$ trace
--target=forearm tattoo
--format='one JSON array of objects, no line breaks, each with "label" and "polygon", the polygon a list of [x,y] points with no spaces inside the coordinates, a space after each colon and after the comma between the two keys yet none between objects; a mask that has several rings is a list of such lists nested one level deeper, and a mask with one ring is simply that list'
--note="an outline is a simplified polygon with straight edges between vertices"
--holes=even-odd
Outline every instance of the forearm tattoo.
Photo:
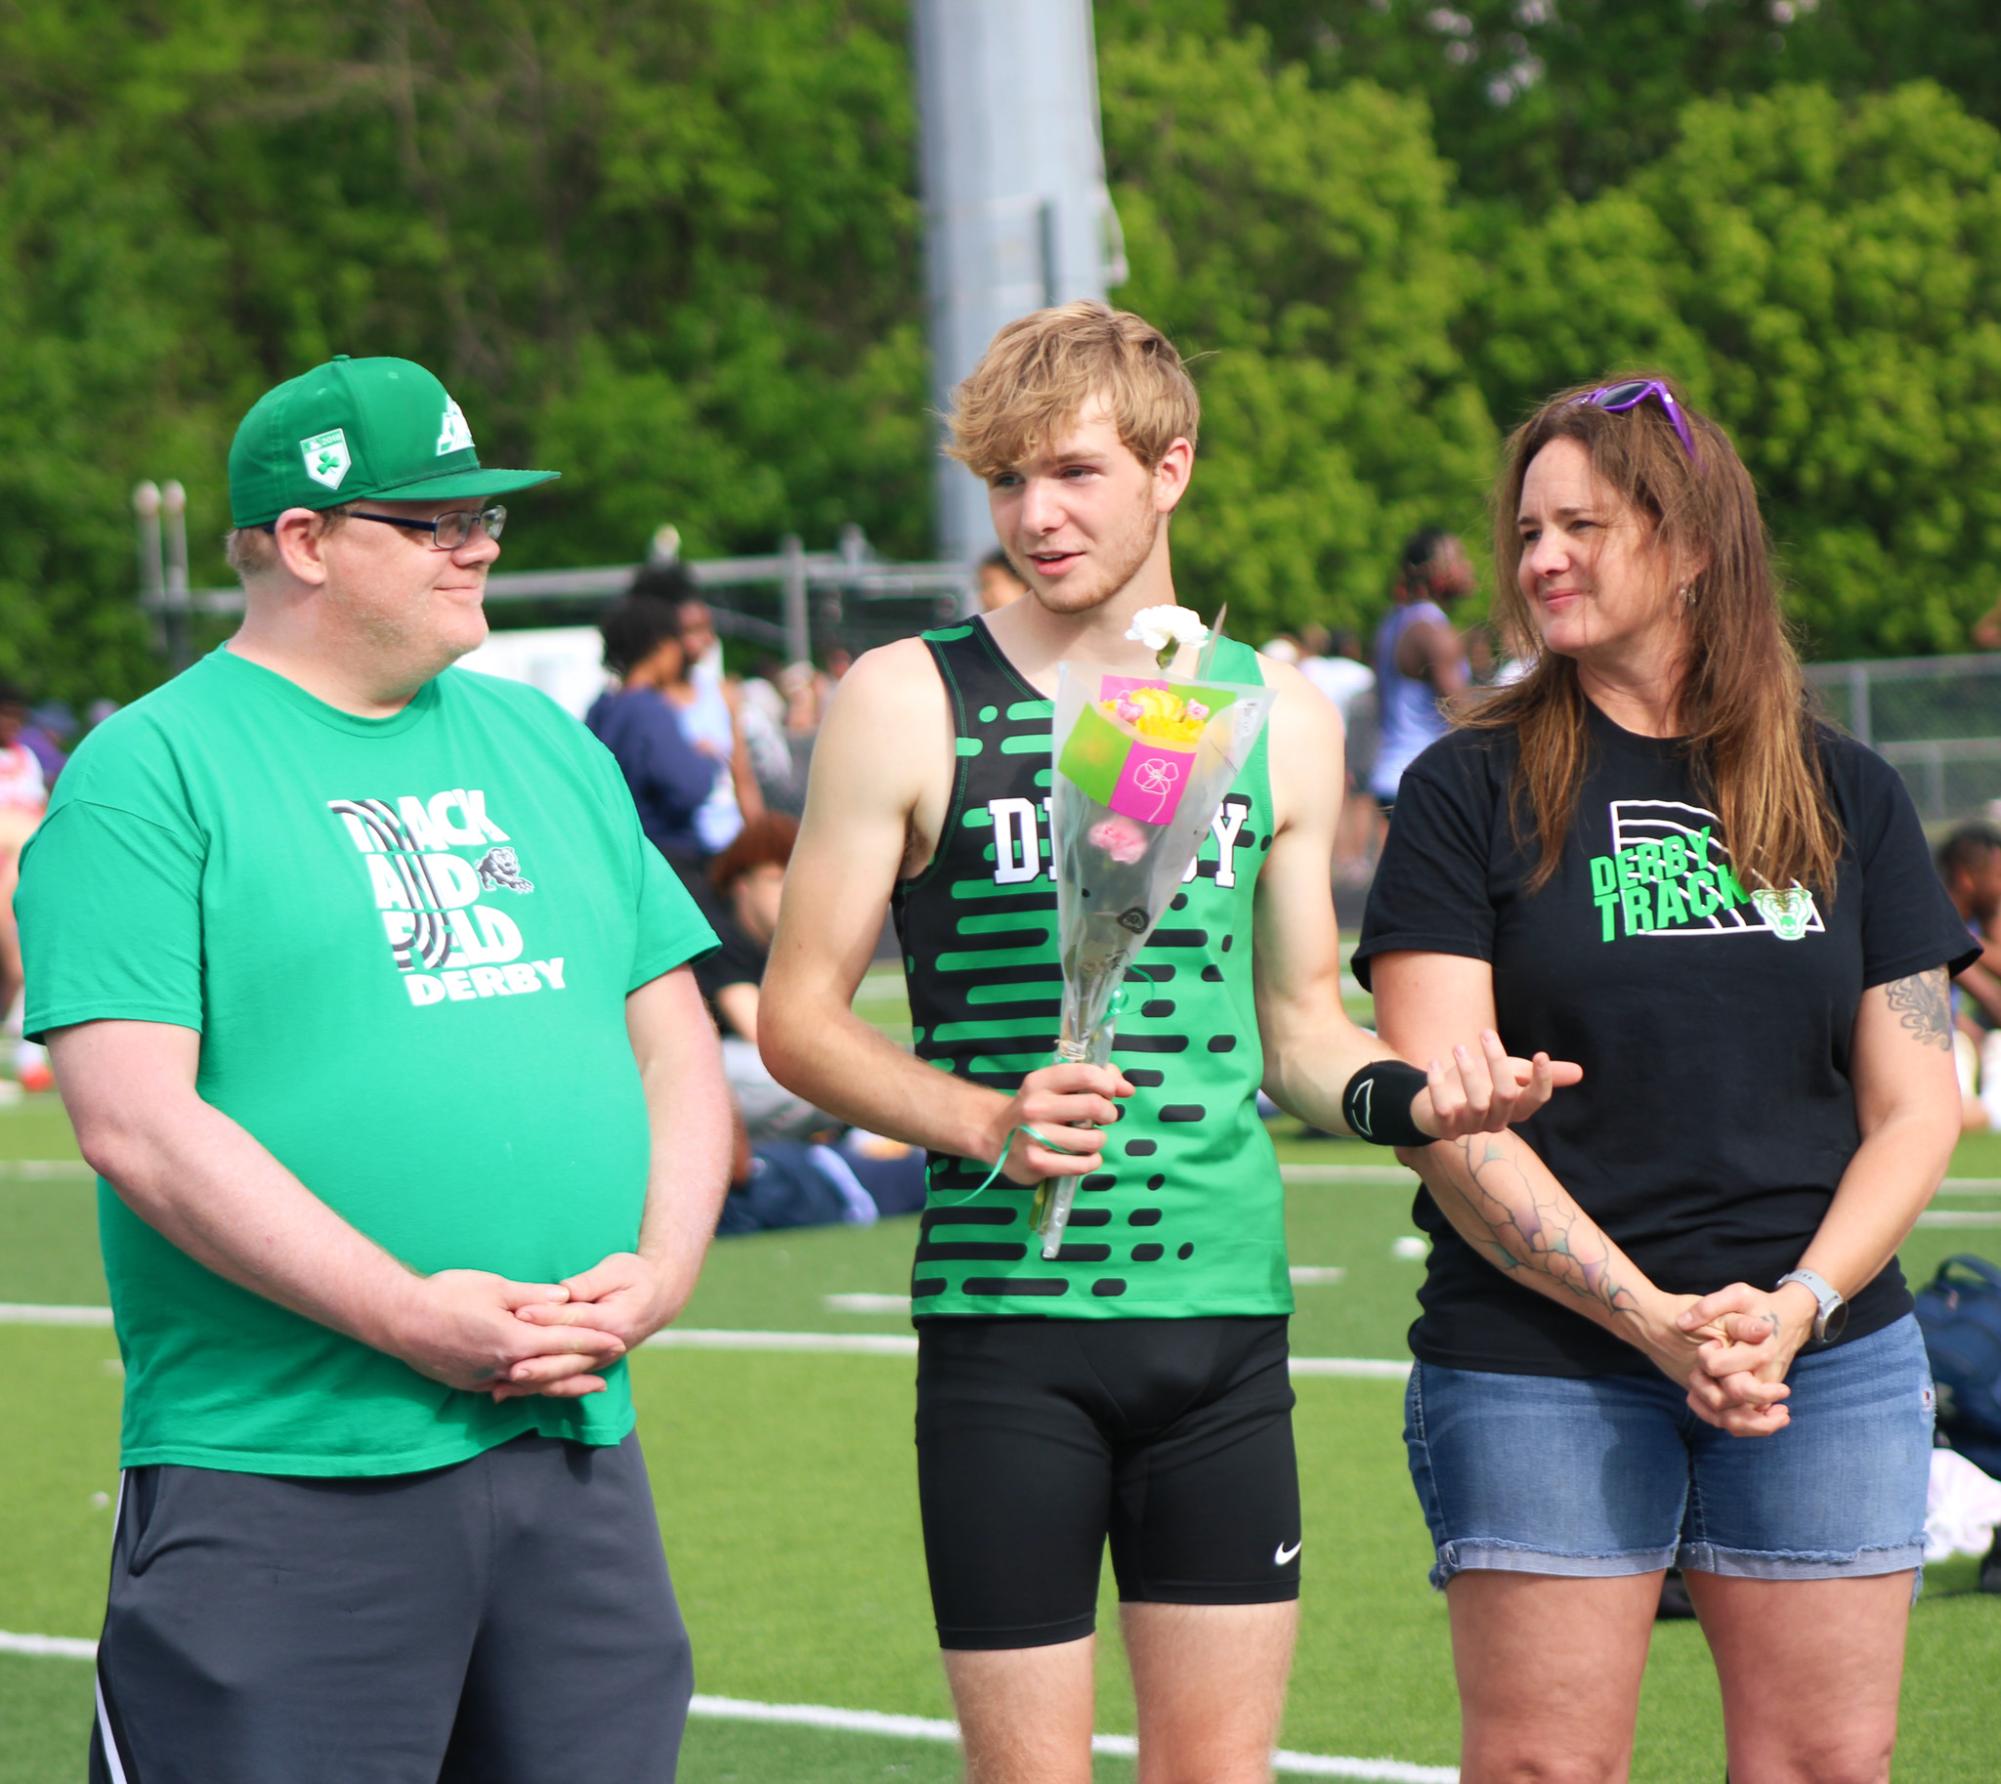
[{"label": "forearm tattoo", "polygon": [[1594,1302],[1613,1312],[1636,1312],[1639,1303],[1631,1290],[1614,1278],[1608,1244],[1567,1194],[1552,1183],[1539,1189],[1523,1171],[1511,1147],[1498,1135],[1477,1134],[1452,1143],[1452,1149],[1463,1162],[1469,1185],[1458,1182],[1456,1173],[1438,1172],[1444,1183],[1426,1180],[1433,1193],[1453,1196],[1491,1236],[1482,1248],[1503,1271],[1532,1270],[1579,1299]]},{"label": "forearm tattoo", "polygon": [[1901,1025],[1922,1045],[1936,1045],[1949,1052],[1953,1045],[1947,973],[1943,967],[1889,982],[1885,988],[1890,1009],[1899,1015]]}]

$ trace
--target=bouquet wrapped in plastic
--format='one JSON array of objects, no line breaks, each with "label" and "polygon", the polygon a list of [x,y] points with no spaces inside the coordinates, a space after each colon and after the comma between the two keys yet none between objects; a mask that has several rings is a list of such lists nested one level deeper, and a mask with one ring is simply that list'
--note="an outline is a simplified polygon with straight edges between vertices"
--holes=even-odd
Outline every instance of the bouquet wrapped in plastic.
[{"label": "bouquet wrapped in plastic", "polygon": [[[1129,634],[1155,650],[1160,673],[1083,675],[1061,666],[1054,716],[1051,833],[1056,868],[1058,941],[1063,990],[1057,1058],[1062,1062],[1109,1063],[1121,985],[1129,968],[1167,909],[1264,726],[1273,696],[1270,687],[1219,682],[1198,670],[1194,679],[1176,678],[1165,668],[1184,644],[1204,644],[1209,632],[1191,611],[1172,607],[1144,609]],[[1047,1179],[1035,1199],[1032,1221],[1047,1259],[1057,1256],[1074,1202],[1078,1177]]]}]

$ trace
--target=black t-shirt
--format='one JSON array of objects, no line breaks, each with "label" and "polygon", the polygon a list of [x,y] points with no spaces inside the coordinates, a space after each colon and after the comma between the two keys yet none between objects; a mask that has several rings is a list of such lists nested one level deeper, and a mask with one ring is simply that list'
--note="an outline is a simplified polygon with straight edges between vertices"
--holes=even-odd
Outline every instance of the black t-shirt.
[{"label": "black t-shirt", "polygon": [[759,946],[718,903],[710,919],[718,939],[717,949],[691,963],[695,981],[712,1016],[727,1039],[736,1033],[725,1018],[717,1000],[722,990],[734,984],[760,985],[768,959],[768,950]]},{"label": "black t-shirt", "polygon": [[[1973,957],[1966,932],[1937,879],[1913,805],[1893,770],[1868,749],[1825,729],[1818,741],[1845,842],[1833,898],[1745,890],[1678,743],[1630,734],[1590,707],[1591,758],[1557,873],[1538,894],[1525,890],[1540,845],[1514,836],[1507,805],[1517,746],[1512,732],[1458,731],[1428,748],[1405,774],[1355,959],[1365,986],[1370,957],[1394,951],[1442,952],[1491,962],[1500,1035],[1519,1056],[1539,1049],[1582,1064],[1586,1077],[1517,1130],[1570,1192],[1662,1290],[1705,1294],[1738,1279],[1767,1288],[1799,1262],[1859,1141],[1849,1054],[1864,989],[1947,964],[1955,971]],[[1460,1368],[1561,1375],[1646,1371],[1643,1354],[1570,1310],[1510,1280],[1459,1237],[1422,1190],[1414,1217],[1434,1240],[1411,1347],[1420,1359]],[[1895,1261],[1854,1298],[1845,1339],[1882,1328],[1912,1307]]]}]

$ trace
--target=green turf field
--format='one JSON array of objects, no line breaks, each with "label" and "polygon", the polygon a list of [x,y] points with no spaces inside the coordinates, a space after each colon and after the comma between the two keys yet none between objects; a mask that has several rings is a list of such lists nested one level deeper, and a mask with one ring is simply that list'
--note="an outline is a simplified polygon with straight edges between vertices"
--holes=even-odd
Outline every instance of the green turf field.
[{"label": "green turf field", "polygon": [[[880,1779],[942,1784],[958,1775],[954,1748],[921,1732],[862,1732],[752,1720],[788,1704],[938,1721],[950,1713],[930,1634],[917,1531],[911,1440],[912,1360],[897,1344],[877,1353],[751,1348],[742,1336],[711,1347],[647,1349],[632,1360],[645,1442],[706,1701],[691,1727],[682,1776],[693,1784],[834,1784]],[[1398,1381],[1301,1373],[1297,1425],[1306,1506],[1303,1629],[1282,1743],[1323,1761],[1297,1775],[1444,1779],[1457,1749],[1444,1603],[1424,1585],[1429,1548],[1403,1468]],[[0,1337],[12,1408],[0,1490],[0,1633],[88,1640],[100,1615],[115,1475],[119,1369],[109,1328],[11,1312]],[[1281,1122],[1294,1267],[1317,1273],[1298,1287],[1297,1356],[1399,1361],[1420,1265],[1395,1247],[1409,1232],[1409,1180],[1359,1144],[1303,1140]],[[908,1335],[908,1322],[890,1306],[905,1282],[913,1221],[881,1228],[825,1230],[732,1241],[717,1247],[682,1327],[698,1332]],[[1921,1780],[1990,1780],[2001,1770],[2001,1600],[1975,1594],[1973,1561],[1933,1568],[1913,1626],[1898,1775]],[[91,1186],[53,1101],[0,1110],[0,1304],[101,1308]],[[80,1777],[91,1669],[79,1658],[11,1653],[0,1639],[0,1784],[52,1784]],[[1659,1628],[1643,1701],[1636,1778],[1668,1784],[1722,1777],[1720,1724],[1705,1653],[1692,1625]],[[1905,1251],[1906,1269],[1921,1278],[1950,1250],[2001,1253],[2001,1137],[1963,1143],[1949,1188]],[[1117,1735],[1134,1726],[1107,1599],[1099,1729]],[[1131,1779],[1130,1759],[1101,1758],[1100,1779]],[[1375,1770],[1323,1763],[1345,1758],[1400,1762]]]}]

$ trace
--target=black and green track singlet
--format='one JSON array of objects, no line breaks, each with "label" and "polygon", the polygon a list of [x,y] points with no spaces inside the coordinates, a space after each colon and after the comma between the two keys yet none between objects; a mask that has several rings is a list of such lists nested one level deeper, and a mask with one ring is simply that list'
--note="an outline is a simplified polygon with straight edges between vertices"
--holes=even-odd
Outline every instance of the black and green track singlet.
[{"label": "black and green track singlet", "polygon": [[[1103,1170],[1083,1178],[1060,1256],[1046,1263],[1028,1221],[1033,1192],[1001,1178],[974,1197],[992,1162],[933,1154],[912,1279],[913,1315],[1024,1315],[1087,1318],[1267,1315],[1291,1311],[1279,1175],[1272,1146],[1254,1103],[1263,1068],[1252,981],[1253,893],[1274,834],[1265,739],[1262,735],[1203,844],[1195,869],[1128,975],[1112,1060],[1137,1089],[1107,1140]],[[892,905],[904,956],[917,1054],[934,1066],[1011,1094],[1030,1070],[1052,1063],[1060,1016],[1055,889],[1047,834],[1053,704],[1024,682],[978,620],[924,636],[955,711],[956,761],[951,801],[936,856],[922,873],[898,885]],[[1212,670],[1218,680],[1261,682],[1254,651],[1226,639]]]}]

